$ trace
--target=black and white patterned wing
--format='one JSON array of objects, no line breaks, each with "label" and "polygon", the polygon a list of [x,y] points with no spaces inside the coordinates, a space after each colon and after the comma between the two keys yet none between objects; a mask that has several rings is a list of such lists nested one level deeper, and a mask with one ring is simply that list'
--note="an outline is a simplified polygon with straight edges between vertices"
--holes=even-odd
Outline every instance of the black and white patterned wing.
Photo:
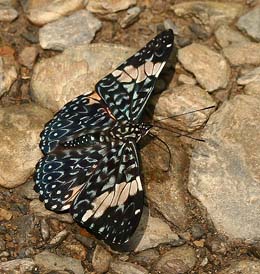
[{"label": "black and white patterned wing", "polygon": [[143,205],[143,191],[139,173],[139,163],[134,142],[129,142],[118,146],[114,147],[98,162],[94,171],[89,177],[87,184],[80,192],[75,199],[71,208],[71,212],[74,219],[83,225],[88,231],[96,236],[96,238],[104,240],[108,244],[113,245],[119,245],[125,243],[134,232],[138,225],[142,213]]},{"label": "black and white patterned wing", "polygon": [[114,119],[110,116],[108,111],[101,98],[95,93],[89,94],[91,95],[84,94],[77,97],[73,100],[68,103],[58,112],[56,114],[52,120],[46,124],[44,129],[41,134],[40,148],[44,154],[50,153],[59,147],[64,142],[70,141],[83,134],[84,135],[103,130],[103,131],[107,130],[115,123]]},{"label": "black and white patterned wing", "polygon": [[144,108],[155,85],[156,80],[168,59],[173,47],[173,39],[174,39],[172,30],[168,30],[159,34],[153,39],[143,48],[134,55],[128,59],[115,70],[113,72],[102,79],[96,84],[96,90],[105,102],[116,119],[121,120],[127,120],[137,124],[140,121],[141,115]]}]

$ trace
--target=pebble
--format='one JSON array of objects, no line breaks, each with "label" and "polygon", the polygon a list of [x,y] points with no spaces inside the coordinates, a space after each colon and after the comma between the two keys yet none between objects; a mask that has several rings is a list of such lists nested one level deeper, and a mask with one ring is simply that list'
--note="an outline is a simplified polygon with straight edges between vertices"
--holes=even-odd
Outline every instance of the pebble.
[{"label": "pebble", "polygon": [[4,251],[6,247],[5,245],[5,241],[1,239],[0,240],[0,251]]},{"label": "pebble", "polygon": [[108,271],[112,258],[111,254],[104,248],[100,245],[97,245],[94,251],[93,257],[92,259],[92,263],[94,270],[98,273],[105,273]]},{"label": "pebble", "polygon": [[3,208],[0,208],[0,221],[7,221],[11,220],[12,216],[13,216],[12,212]]},{"label": "pebble", "polygon": [[216,52],[212,50],[206,46],[195,43],[179,50],[178,53],[178,59],[184,67],[187,70],[193,73],[200,85],[208,91],[211,92],[218,89],[226,87],[229,81],[231,72],[228,64],[223,56]]},{"label": "pebble", "polygon": [[43,49],[63,50],[66,48],[80,44],[86,43],[90,43],[93,39],[97,31],[101,28],[102,24],[92,13],[86,10],[80,10],[67,17],[61,18],[54,22],[48,24],[43,27],[39,30],[39,38],[40,44]]},{"label": "pebble", "polygon": [[85,1],[83,0],[73,0],[53,1],[51,0],[45,1],[25,0],[21,1],[21,2],[24,12],[27,17],[33,24],[40,25],[40,26],[56,20],[65,15],[72,12],[72,11],[77,10],[82,7]]},{"label": "pebble", "polygon": [[34,64],[38,54],[38,51],[36,47],[30,46],[32,47],[25,47],[19,55],[18,60],[20,64],[24,66],[29,68],[30,69],[32,68]]},{"label": "pebble", "polygon": [[142,265],[147,268],[152,268],[153,263],[158,260],[158,259],[160,256],[159,252],[155,249],[149,249],[140,252],[135,255],[134,259],[137,263]]},{"label": "pebble", "polygon": [[205,235],[205,231],[203,227],[199,224],[194,224],[191,229],[191,233],[194,240],[196,240],[200,239]]},{"label": "pebble", "polygon": [[111,263],[110,267],[110,271],[114,274],[148,274],[148,271],[144,268],[138,265],[128,262],[115,261]]},{"label": "pebble", "polygon": [[67,237],[69,233],[67,230],[63,230],[56,235],[55,236],[55,237],[51,239],[50,243],[49,241],[49,246],[51,247],[55,247],[61,244]]},{"label": "pebble", "polygon": [[139,7],[135,7],[131,8],[127,10],[127,14],[119,21],[119,23],[122,28],[126,28],[136,22],[139,18],[139,16],[141,12],[141,8]]},{"label": "pebble", "polygon": [[29,42],[33,44],[35,44],[39,43],[39,40],[38,33],[30,32],[25,32],[20,35]]},{"label": "pebble", "polygon": [[76,234],[75,236],[76,240],[77,240],[88,249],[93,248],[93,247],[95,243],[94,239],[83,236],[79,234]]},{"label": "pebble", "polygon": [[196,83],[196,79],[193,78],[184,74],[180,74],[178,78],[178,82],[181,84],[195,85]]},{"label": "pebble", "polygon": [[0,110],[0,137],[1,141],[0,162],[1,177],[0,178],[0,185],[6,188],[12,188],[23,184],[32,173],[38,160],[40,159],[41,153],[38,146],[39,142],[39,135],[42,130],[43,126],[52,116],[51,112],[33,103],[29,104],[23,104],[18,106],[2,107]]},{"label": "pebble", "polygon": [[260,155],[260,145],[259,141],[260,129],[258,125],[260,118],[260,100],[256,97],[245,95],[237,95],[232,99],[224,103],[210,118],[201,137],[208,141],[201,143],[197,143],[193,152],[190,168],[190,172],[188,186],[190,193],[201,202],[206,209],[217,230],[220,234],[225,234],[230,240],[237,239],[252,241],[259,236],[260,219],[258,217],[260,213],[260,200],[257,198],[260,194],[260,185],[257,183],[260,179],[260,164],[258,155]]},{"label": "pebble", "polygon": [[41,219],[40,222],[40,229],[41,235],[44,241],[48,241],[50,237],[50,231],[49,226],[46,220],[45,219]]},{"label": "pebble", "polygon": [[32,259],[28,258],[24,259],[18,259],[12,260],[5,262],[0,262],[0,273],[24,273],[27,271],[33,271],[33,270],[35,267],[35,263]]},{"label": "pebble", "polygon": [[210,247],[212,252],[216,254],[219,254],[226,255],[227,251],[227,247],[226,243],[220,240],[212,240],[209,244]]},{"label": "pebble", "polygon": [[5,8],[1,6],[1,2],[0,5],[0,22],[11,22],[15,20],[18,16],[19,15],[17,11],[13,8]]},{"label": "pebble", "polygon": [[66,243],[65,248],[65,249],[69,252],[70,256],[76,259],[82,261],[86,261],[87,251],[83,245],[79,243],[75,243],[71,244]]},{"label": "pebble", "polygon": [[259,261],[247,260],[243,260],[239,261],[233,261],[230,266],[221,271],[217,272],[217,274],[233,274],[237,273],[250,274],[259,274],[260,272],[260,263]]},{"label": "pebble", "polygon": [[242,75],[237,79],[237,83],[240,85],[246,85],[252,82],[260,82],[260,66],[258,67],[257,67],[253,69],[248,71]]},{"label": "pebble", "polygon": [[159,273],[168,274],[190,273],[191,269],[192,270],[196,263],[196,255],[194,249],[190,247],[185,245],[185,246],[174,248],[162,255],[158,262],[157,262],[155,267],[156,269]]},{"label": "pebble", "polygon": [[245,42],[241,43],[232,44],[229,46],[224,48],[223,51],[224,54],[231,64],[235,66],[246,65],[246,64],[251,65],[259,65],[260,63],[260,43],[248,42]]},{"label": "pebble", "polygon": [[219,45],[223,48],[224,48],[232,44],[237,43],[249,42],[249,39],[245,36],[240,33],[240,32],[233,29],[227,25],[226,24],[222,24],[216,29],[215,34],[216,40]]},{"label": "pebble", "polygon": [[123,10],[125,10],[132,6],[136,5],[136,0],[116,0],[118,1],[110,0],[89,0],[86,6],[86,9],[94,13],[105,14],[110,13],[114,13]]},{"label": "pebble", "polygon": [[256,6],[256,7],[240,17],[236,24],[236,25],[240,30],[244,31],[251,37],[257,41],[260,42],[260,6]]}]

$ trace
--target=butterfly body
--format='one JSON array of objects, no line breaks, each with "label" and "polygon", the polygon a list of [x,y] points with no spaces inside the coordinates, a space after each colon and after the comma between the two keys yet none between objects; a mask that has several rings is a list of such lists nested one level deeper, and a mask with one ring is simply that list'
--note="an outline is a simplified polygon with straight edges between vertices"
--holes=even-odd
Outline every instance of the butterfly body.
[{"label": "butterfly body", "polygon": [[143,188],[140,177],[140,167],[136,144],[149,132],[151,125],[146,124],[141,121],[143,110],[151,94],[158,76],[170,54],[173,44],[173,34],[170,30],[161,33],[133,56],[128,59],[113,72],[102,79],[96,85],[96,92],[81,95],[65,105],[45,127],[41,135],[40,148],[45,156],[37,163],[35,175],[35,189],[39,194],[41,199],[45,204],[46,208],[58,212],[69,210],[75,220],[98,238],[111,245],[120,245],[128,241],[130,236],[134,233],[140,220],[143,208]]}]

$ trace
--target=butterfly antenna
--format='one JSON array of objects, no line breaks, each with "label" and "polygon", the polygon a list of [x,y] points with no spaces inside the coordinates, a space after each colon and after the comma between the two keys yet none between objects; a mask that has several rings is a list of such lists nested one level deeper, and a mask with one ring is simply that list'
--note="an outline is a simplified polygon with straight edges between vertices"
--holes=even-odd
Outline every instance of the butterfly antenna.
[{"label": "butterfly antenna", "polygon": [[[172,158],[171,151],[167,143],[160,138],[156,135],[150,132],[149,131],[148,135],[154,138],[155,138],[163,144],[164,144],[167,149],[167,150],[169,154],[168,167],[166,171],[167,173],[170,169],[170,167]],[[155,143],[158,147],[159,145]]]},{"label": "butterfly antenna", "polygon": [[213,105],[215,106],[211,106],[196,110],[195,110],[188,112],[180,114],[178,114],[167,117],[156,120],[153,121],[156,122],[162,121],[168,119],[177,117],[189,114],[199,111],[207,110],[208,109],[214,108],[217,106]]}]

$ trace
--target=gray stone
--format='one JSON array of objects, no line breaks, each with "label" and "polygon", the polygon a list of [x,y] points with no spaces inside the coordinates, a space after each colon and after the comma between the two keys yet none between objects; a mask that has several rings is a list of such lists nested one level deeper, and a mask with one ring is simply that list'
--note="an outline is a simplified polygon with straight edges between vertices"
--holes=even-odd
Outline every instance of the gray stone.
[{"label": "gray stone", "polygon": [[40,0],[25,0],[21,1],[22,6],[27,17],[31,22],[37,25],[43,25],[50,22],[54,21],[67,14],[82,7],[85,1],[86,0],[57,0],[59,1],[47,0],[42,1]]},{"label": "gray stone", "polygon": [[94,13],[98,13],[102,14],[113,13],[123,10],[125,10],[134,5],[136,5],[136,0],[116,0],[118,1],[112,0],[89,0],[86,6],[86,9]]},{"label": "gray stone", "polygon": [[39,147],[39,135],[42,130],[44,124],[52,117],[52,113],[48,110],[42,108],[35,104],[22,104],[24,105],[6,107],[0,109],[0,138],[1,142],[0,159],[0,171],[1,169],[0,185],[7,188],[12,188],[24,183],[34,170],[35,165],[41,156],[41,153]]},{"label": "gray stone", "polygon": [[223,48],[224,48],[234,43],[248,42],[249,40],[248,38],[243,35],[239,32],[233,29],[227,25],[223,24],[216,29],[215,34],[216,39],[218,44]]},{"label": "gray stone", "polygon": [[244,42],[240,43],[236,43],[224,48],[223,52],[225,56],[229,61],[232,65],[236,66],[249,64],[250,65],[259,65],[260,63],[260,43],[248,42]]},{"label": "gray stone", "polygon": [[67,49],[61,54],[51,58],[42,60],[42,61],[34,66],[31,84],[31,93],[34,100],[43,106],[50,109],[55,112],[61,108],[66,103],[78,95],[84,93],[93,91],[95,85],[100,78],[109,73],[128,57],[136,51],[130,48],[108,44],[93,44],[91,45],[83,45]]},{"label": "gray stone", "polygon": [[219,272],[216,273],[218,274],[236,274],[240,273],[247,274],[259,274],[260,272],[260,263],[259,261],[247,260],[243,260],[239,261],[236,261],[232,262],[230,266],[223,270]]},{"label": "gray stone", "polygon": [[260,6],[256,6],[256,7],[240,17],[236,25],[239,29],[246,32],[246,33],[257,41],[260,42]]},{"label": "gray stone", "polygon": [[141,9],[138,7],[135,7],[131,8],[127,10],[127,14],[119,21],[120,26],[123,28],[125,28],[131,25],[139,19],[139,16],[141,12]]},{"label": "gray stone", "polygon": [[33,271],[33,270],[36,265],[36,264],[33,260],[29,258],[24,258],[26,259],[18,259],[12,260],[5,262],[0,262],[0,272],[3,273],[26,273],[26,271]]},{"label": "gray stone", "polygon": [[112,258],[111,254],[104,248],[100,245],[97,245],[94,252],[92,260],[92,264],[94,269],[97,273],[105,273],[108,271]]},{"label": "gray stone", "polygon": [[84,270],[81,264],[81,261],[79,260],[74,259],[70,257],[60,256],[57,255],[48,251],[43,251],[35,256],[34,259],[35,263],[41,267],[41,269],[47,270],[50,271],[54,271],[69,270],[74,272],[75,273],[80,274],[84,274]]},{"label": "gray stone", "polygon": [[179,247],[172,249],[164,254],[162,256],[155,266],[156,270],[163,274],[173,274],[186,273],[190,273],[190,272],[195,265],[196,263],[196,255],[195,250],[191,247],[184,245],[186,246]]},{"label": "gray stone", "polygon": [[95,35],[96,31],[100,29],[102,24],[97,18],[88,11],[84,10],[80,10],[67,17],[62,18],[54,22],[48,24],[41,28],[39,32],[39,39],[41,47],[45,49],[62,50],[69,47],[77,45],[86,43],[90,43],[93,39]]},{"label": "gray stone", "polygon": [[111,273],[116,274],[148,274],[148,271],[144,268],[138,265],[132,263],[126,262],[122,262],[118,260],[111,263],[110,268]]},{"label": "gray stone", "polygon": [[220,109],[211,116],[206,126],[202,137],[206,142],[197,144],[193,153],[190,168],[190,173],[188,186],[190,193],[199,200],[207,210],[210,217],[219,233],[226,235],[231,239],[240,239],[250,241],[259,240],[260,224],[260,201],[258,198],[260,194],[260,188],[259,184],[260,176],[260,142],[259,138],[260,132],[259,124],[260,116],[260,100],[256,97],[244,95],[238,95],[231,100],[223,104]]},{"label": "gray stone", "polygon": [[[197,86],[184,84],[171,89],[164,91],[161,95],[153,97],[151,102],[155,105],[154,114],[155,119],[153,120],[158,120],[169,117],[173,117],[173,119],[168,119],[162,120],[162,123],[186,132],[186,131],[191,132],[196,130],[202,127],[208,119],[210,115],[214,110],[213,108],[207,110],[197,111],[198,110],[208,107],[216,105],[216,104],[210,95],[204,90]],[[197,112],[195,112],[188,114],[184,114],[193,111]]]},{"label": "gray stone", "polygon": [[245,73],[237,79],[237,83],[240,85],[246,85],[252,82],[255,82],[260,81],[260,66],[258,67],[253,69]]},{"label": "gray stone", "polygon": [[228,64],[223,56],[216,52],[210,49],[206,46],[195,43],[179,50],[178,53],[178,59],[186,69],[194,74],[197,80],[203,88],[210,92],[221,88],[225,88],[229,82],[230,74],[230,68]]}]

